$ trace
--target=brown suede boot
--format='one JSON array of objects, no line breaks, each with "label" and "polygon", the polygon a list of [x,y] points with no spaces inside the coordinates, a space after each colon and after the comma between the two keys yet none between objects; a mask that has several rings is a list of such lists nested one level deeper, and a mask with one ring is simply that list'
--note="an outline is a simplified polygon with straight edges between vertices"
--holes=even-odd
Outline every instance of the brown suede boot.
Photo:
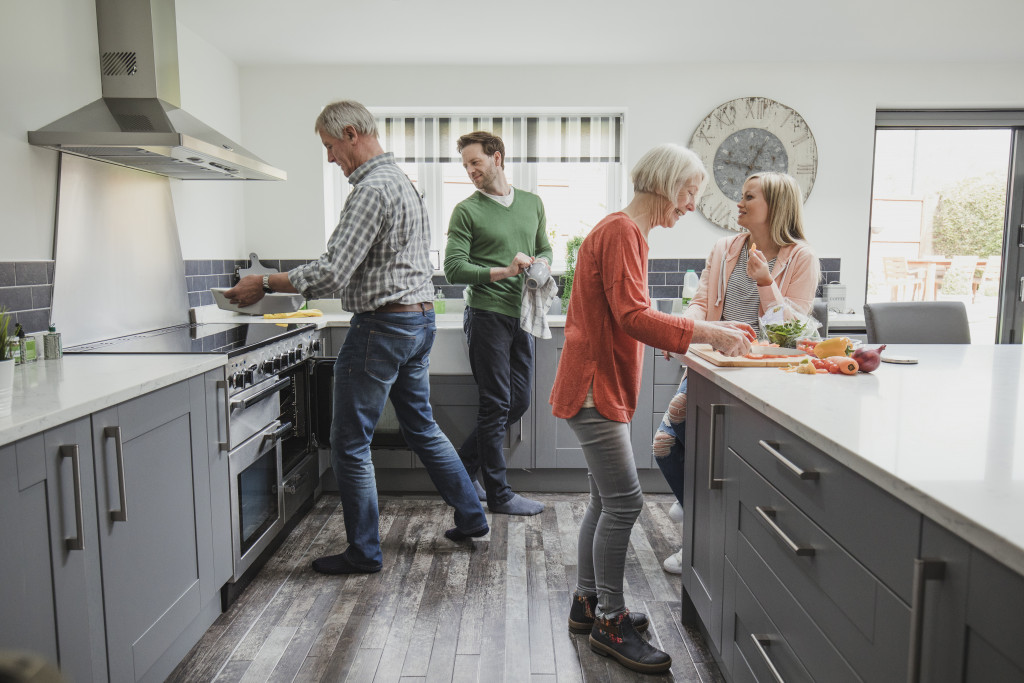
[{"label": "brown suede boot", "polygon": [[666,653],[657,649],[642,638],[633,625],[629,612],[626,610],[612,619],[596,617],[589,639],[590,649],[600,655],[614,658],[622,665],[632,670],[644,673],[658,673],[668,670],[671,666],[671,657]]},{"label": "brown suede boot", "polygon": [[[570,633],[591,633],[594,622],[598,599],[596,595],[589,596],[573,593],[568,621]],[[649,626],[649,619],[644,613],[631,613],[630,617],[636,630],[641,633],[647,630]]]}]

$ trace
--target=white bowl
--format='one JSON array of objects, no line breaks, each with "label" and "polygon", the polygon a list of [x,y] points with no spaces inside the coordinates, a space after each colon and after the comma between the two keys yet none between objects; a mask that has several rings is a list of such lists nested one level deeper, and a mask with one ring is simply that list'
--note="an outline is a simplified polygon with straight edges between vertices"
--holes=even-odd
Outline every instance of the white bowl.
[{"label": "white bowl", "polygon": [[211,288],[210,290],[218,307],[224,310],[253,315],[261,315],[269,313],[288,313],[297,311],[304,301],[304,297],[300,294],[282,293],[273,293],[265,294],[261,300],[249,306],[241,307],[229,301],[224,294],[229,288]]}]

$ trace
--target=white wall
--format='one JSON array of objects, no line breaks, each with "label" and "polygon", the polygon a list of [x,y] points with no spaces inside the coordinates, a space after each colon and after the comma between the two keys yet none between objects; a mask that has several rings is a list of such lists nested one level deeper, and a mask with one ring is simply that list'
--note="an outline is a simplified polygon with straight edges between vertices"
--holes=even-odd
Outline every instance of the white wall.
[{"label": "white wall", "polygon": [[[1024,70],[1021,64],[775,64],[739,63],[632,67],[420,67],[416,66],[246,67],[241,70],[242,119],[246,142],[289,173],[288,182],[245,186],[247,249],[279,258],[312,258],[324,249],[323,149],[313,130],[314,119],[327,102],[345,98],[357,99],[371,108],[396,106],[434,108],[447,106],[516,107],[622,107],[626,110],[627,167],[651,146],[667,141],[687,143],[700,120],[721,102],[744,96],[766,96],[792,107],[804,116],[816,137],[819,154],[818,177],[806,207],[807,235],[821,257],[841,257],[848,304],[860,308],[865,282],[875,109],[882,107],[1024,107]],[[671,258],[704,258],[715,240],[728,233],[697,214],[683,219],[673,231],[656,230],[652,235],[652,255]]]},{"label": "white wall", "polygon": [[[0,23],[0,250],[0,261],[52,259],[53,227],[56,190],[57,153],[27,144],[27,132],[41,127],[101,97],[95,5],[87,0],[47,0],[36,2],[4,2]],[[242,182],[193,182],[170,180],[184,258],[240,258],[246,247]],[[194,116],[242,144],[238,68],[223,55],[183,26],[178,27],[182,106]]]}]

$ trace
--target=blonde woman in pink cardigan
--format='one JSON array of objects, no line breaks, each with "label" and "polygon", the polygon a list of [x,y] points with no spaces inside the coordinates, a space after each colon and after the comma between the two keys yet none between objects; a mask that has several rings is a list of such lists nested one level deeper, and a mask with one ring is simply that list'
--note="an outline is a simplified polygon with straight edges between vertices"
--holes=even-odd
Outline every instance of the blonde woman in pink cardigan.
[{"label": "blonde woman in pink cardigan", "polygon": [[[737,223],[748,231],[720,239],[714,246],[701,275],[699,288],[683,316],[694,320],[746,322],[758,331],[758,317],[774,304],[786,299],[803,312],[810,312],[820,276],[819,261],[804,239],[801,189],[790,175],[765,171],[746,178],[739,203]],[[653,449],[655,459],[677,499],[669,513],[674,520],[682,521],[684,446],[687,380],[685,374],[677,392],[670,402],[654,438]],[[676,574],[682,573],[682,551],[666,559],[663,565],[665,571]]]}]

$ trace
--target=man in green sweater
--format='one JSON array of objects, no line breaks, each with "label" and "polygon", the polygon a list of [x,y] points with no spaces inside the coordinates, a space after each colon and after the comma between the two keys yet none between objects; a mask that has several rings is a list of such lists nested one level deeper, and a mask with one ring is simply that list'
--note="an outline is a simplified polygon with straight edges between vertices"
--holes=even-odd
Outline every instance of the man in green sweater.
[{"label": "man in green sweater", "polygon": [[524,415],[530,403],[534,357],[534,339],[520,327],[524,270],[539,258],[551,263],[552,251],[547,238],[544,206],[537,195],[511,187],[504,173],[505,148],[501,138],[479,130],[460,137],[456,146],[463,159],[463,165],[478,191],[455,207],[450,220],[444,266],[446,279],[451,283],[468,285],[467,306],[464,313],[464,330],[467,337],[470,363],[480,396],[476,427],[458,451],[472,480],[480,474],[484,487],[477,483],[478,493],[492,512],[519,515],[534,515],[543,511],[545,505],[514,493],[507,482],[503,445],[507,429]]}]

